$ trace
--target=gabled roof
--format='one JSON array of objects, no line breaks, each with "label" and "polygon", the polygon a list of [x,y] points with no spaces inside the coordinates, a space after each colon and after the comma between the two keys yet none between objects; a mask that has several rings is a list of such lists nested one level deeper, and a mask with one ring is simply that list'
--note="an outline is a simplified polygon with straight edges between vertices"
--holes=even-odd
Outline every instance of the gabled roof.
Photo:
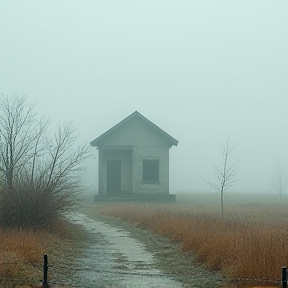
[{"label": "gabled roof", "polygon": [[92,147],[98,146],[99,142],[119,128],[129,121],[130,121],[133,119],[138,118],[145,122],[146,123],[151,127],[154,129],[167,139],[171,143],[171,147],[173,145],[177,146],[178,142],[178,141],[163,130],[150,121],[137,111],[136,111],[130,115],[114,126],[98,137],[89,143]]}]

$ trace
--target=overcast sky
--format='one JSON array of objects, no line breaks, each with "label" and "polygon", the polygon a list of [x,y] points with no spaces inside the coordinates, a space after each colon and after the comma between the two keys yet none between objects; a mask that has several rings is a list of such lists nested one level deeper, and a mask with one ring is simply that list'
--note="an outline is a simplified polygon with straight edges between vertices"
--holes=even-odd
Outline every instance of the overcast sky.
[{"label": "overcast sky", "polygon": [[[288,0],[173,0],[46,0],[23,1],[0,0],[0,92],[9,95],[26,94],[32,102],[37,101],[37,111],[48,116],[56,122],[72,121],[79,131],[79,144],[91,141],[136,110],[179,141],[179,145],[170,149],[170,192],[187,191],[211,191],[199,176],[213,177],[213,164],[221,165],[218,147],[230,135],[231,142],[237,145],[230,159],[240,161],[238,179],[231,191],[256,192],[271,192],[271,179],[275,171],[276,158],[283,167],[287,178],[288,172],[288,6]],[[88,163],[87,184],[97,188],[97,149],[91,148],[93,155]]]}]

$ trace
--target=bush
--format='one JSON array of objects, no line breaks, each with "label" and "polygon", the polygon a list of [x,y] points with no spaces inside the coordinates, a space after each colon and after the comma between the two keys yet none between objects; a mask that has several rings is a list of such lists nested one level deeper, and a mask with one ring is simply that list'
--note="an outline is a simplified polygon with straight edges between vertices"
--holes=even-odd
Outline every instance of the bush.
[{"label": "bush", "polygon": [[73,205],[71,196],[66,192],[66,196],[63,192],[56,196],[51,190],[39,190],[31,185],[20,188],[16,187],[3,189],[1,193],[0,216],[1,226],[5,228],[44,228],[57,218],[61,218],[65,213],[69,212]]},{"label": "bush", "polygon": [[88,148],[84,145],[75,150],[74,146],[77,138],[75,134],[76,130],[70,122],[59,126],[55,133],[51,133],[48,129],[50,122],[43,117],[39,119],[33,111],[34,105],[29,104],[27,97],[6,97],[2,95],[0,99],[0,182],[1,189],[0,220],[3,227],[34,227],[38,228],[47,225],[56,218],[60,218],[72,208],[78,194],[83,188],[81,178],[83,170],[82,161],[88,157]]}]

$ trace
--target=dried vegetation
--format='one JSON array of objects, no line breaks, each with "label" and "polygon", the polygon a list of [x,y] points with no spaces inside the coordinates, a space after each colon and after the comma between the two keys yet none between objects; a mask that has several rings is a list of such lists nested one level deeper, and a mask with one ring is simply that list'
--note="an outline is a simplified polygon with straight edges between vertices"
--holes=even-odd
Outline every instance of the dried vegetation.
[{"label": "dried vegetation", "polygon": [[190,206],[186,199],[183,203],[173,204],[139,204],[135,205],[130,203],[125,204],[101,205],[101,213],[131,222],[135,225],[167,237],[180,243],[183,251],[192,251],[198,261],[206,265],[210,270],[219,271],[224,276],[236,279],[279,280],[281,267],[288,265],[288,251],[287,247],[288,235],[288,213],[286,205],[280,204],[264,204],[258,203],[226,205],[225,215],[222,219],[220,211],[211,206],[193,205],[193,196],[190,200]]},{"label": "dried vegetation", "polygon": [[14,283],[37,283],[43,276],[43,255],[45,254],[49,255],[49,263],[56,263],[62,259],[67,258],[67,254],[71,255],[70,251],[73,251],[74,258],[69,260],[72,261],[77,256],[77,252],[81,252],[80,238],[84,239],[85,235],[82,234],[83,231],[76,225],[63,221],[58,221],[53,223],[53,226],[45,231],[39,231],[24,229],[20,230],[14,229],[0,229],[0,283],[11,280],[13,282],[8,282],[9,284]]}]

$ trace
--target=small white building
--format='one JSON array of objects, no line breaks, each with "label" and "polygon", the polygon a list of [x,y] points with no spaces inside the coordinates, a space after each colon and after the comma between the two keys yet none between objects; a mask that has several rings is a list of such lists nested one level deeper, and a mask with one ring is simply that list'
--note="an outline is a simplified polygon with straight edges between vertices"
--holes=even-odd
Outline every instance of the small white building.
[{"label": "small white building", "polygon": [[178,141],[165,132],[142,115],[137,110],[133,113],[90,143],[92,147],[97,147],[99,151],[99,194],[95,196],[95,200],[146,200],[175,201],[175,195],[169,194],[169,150],[173,145],[177,146]]}]

